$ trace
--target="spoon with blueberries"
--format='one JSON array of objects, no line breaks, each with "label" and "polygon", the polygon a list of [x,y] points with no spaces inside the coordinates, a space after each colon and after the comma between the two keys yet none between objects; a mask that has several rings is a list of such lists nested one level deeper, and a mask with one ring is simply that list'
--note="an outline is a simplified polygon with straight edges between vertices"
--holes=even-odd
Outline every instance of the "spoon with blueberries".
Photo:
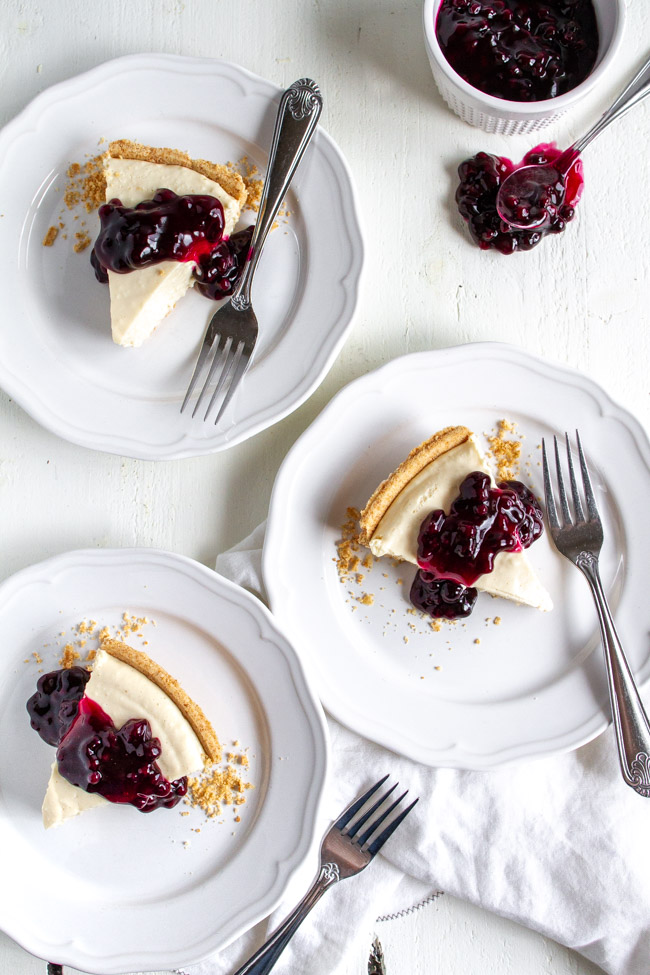
[{"label": "spoon with blueberries", "polygon": [[601,118],[584,135],[552,161],[522,166],[514,170],[502,182],[497,193],[496,207],[499,217],[509,226],[518,230],[534,230],[551,224],[562,211],[567,199],[567,179],[583,150],[612,122],[642,100],[650,91],[650,58]]}]

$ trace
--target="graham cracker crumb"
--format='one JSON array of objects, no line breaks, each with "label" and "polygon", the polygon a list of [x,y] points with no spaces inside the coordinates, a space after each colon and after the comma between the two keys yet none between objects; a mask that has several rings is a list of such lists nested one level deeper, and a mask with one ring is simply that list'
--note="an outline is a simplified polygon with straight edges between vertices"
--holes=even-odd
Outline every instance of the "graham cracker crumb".
[{"label": "graham cracker crumb", "polygon": [[45,235],[41,244],[45,247],[51,247],[54,243],[58,235],[59,230],[60,229],[54,226],[50,226]]},{"label": "graham cracker crumb", "polygon": [[502,618],[499,616],[495,616],[493,620],[493,624],[496,625],[500,625],[502,621]]},{"label": "graham cracker crumb", "polygon": [[81,656],[74,648],[73,643],[67,643],[64,647],[61,657],[59,659],[59,666],[65,669],[68,669],[74,666],[76,660],[79,660]]},{"label": "graham cracker crumb", "polygon": [[84,232],[79,232],[75,233],[75,242],[72,249],[77,253],[79,253],[86,249],[92,242],[88,233]]}]

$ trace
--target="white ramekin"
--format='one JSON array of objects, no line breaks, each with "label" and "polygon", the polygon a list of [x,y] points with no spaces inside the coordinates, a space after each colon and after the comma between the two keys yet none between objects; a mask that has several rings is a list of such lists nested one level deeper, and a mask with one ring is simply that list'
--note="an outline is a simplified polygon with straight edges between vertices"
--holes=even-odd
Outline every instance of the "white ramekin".
[{"label": "white ramekin", "polygon": [[443,55],[436,36],[435,23],[441,0],[424,0],[423,14],[425,43],[433,75],[442,96],[452,110],[465,121],[486,131],[507,135],[532,132],[556,120],[607,77],[621,44],[626,12],[624,0],[593,0],[598,24],[600,42],[596,65],[588,77],[572,90],[555,98],[531,103],[510,101],[491,96],[473,87],[457,74]]}]

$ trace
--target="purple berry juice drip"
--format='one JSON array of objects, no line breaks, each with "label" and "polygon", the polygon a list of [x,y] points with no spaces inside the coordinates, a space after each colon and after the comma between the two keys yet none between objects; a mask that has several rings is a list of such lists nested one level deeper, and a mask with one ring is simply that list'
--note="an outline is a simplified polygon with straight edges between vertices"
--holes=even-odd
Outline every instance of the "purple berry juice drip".
[{"label": "purple berry juice drip", "polygon": [[[582,165],[580,158],[575,162],[564,179],[547,187],[536,203],[549,213],[549,219],[541,228],[518,230],[501,220],[496,208],[497,193],[503,181],[513,172],[523,166],[553,162],[562,155],[562,151],[552,144],[540,144],[526,154],[521,163],[515,165],[507,158],[481,152],[460,164],[458,171],[460,181],[455,197],[459,212],[466,221],[472,238],[481,249],[494,248],[507,255],[517,250],[528,250],[540,243],[546,235],[562,232],[575,214],[575,207],[581,196],[583,186]],[[518,201],[509,201],[515,211]]]},{"label": "purple berry juice drip", "polygon": [[493,97],[520,102],[538,102],[566,93],[584,81],[593,69],[598,54],[599,38],[595,11],[591,0],[554,0],[550,3],[539,0],[442,0],[436,20],[436,35],[444,56],[454,70],[473,87]]}]

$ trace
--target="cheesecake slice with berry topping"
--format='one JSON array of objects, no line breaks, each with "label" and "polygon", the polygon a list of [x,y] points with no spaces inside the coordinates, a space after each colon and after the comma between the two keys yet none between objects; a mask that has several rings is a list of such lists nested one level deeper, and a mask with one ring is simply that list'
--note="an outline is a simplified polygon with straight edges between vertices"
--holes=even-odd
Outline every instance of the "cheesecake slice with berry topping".
[{"label": "cheesecake slice with berry topping", "polygon": [[195,271],[199,263],[232,235],[247,197],[246,187],[241,176],[224,166],[201,159],[193,159],[179,150],[149,147],[126,140],[110,142],[104,161],[106,204],[99,209],[101,228],[90,259],[99,280],[109,282],[112,338],[118,345],[138,347],[148,338],[181,297],[197,282]]},{"label": "cheesecake slice with berry topping", "polygon": [[[392,474],[379,485],[369,500],[360,517],[360,539],[377,557],[388,556],[417,565],[421,570],[449,580],[454,586],[471,587],[542,610],[551,610],[551,598],[538,579],[522,548],[542,531],[541,512],[532,494],[518,482],[502,482],[495,486],[486,460],[470,430],[463,426],[444,428],[414,449]],[[512,550],[500,550],[492,559],[492,571],[482,572],[475,567],[485,564],[482,558],[455,559],[443,552],[434,570],[431,561],[432,535],[435,543],[435,525],[424,525],[433,511],[438,514],[437,524],[450,536],[459,526],[450,526],[446,521],[459,503],[463,511],[462,533],[474,533],[466,549],[478,557],[481,541],[485,541],[487,531],[502,523],[505,528],[521,517],[523,527],[526,504],[532,512],[533,530],[527,529],[531,538],[524,538],[524,527],[513,539],[496,538],[494,548],[510,546]],[[490,509],[489,514],[477,519],[476,512],[480,504]],[[470,484],[468,475],[479,474]],[[420,533],[426,526],[426,538]]]},{"label": "cheesecake slice with berry topping", "polygon": [[187,792],[187,775],[202,770],[206,758],[215,763],[221,759],[221,745],[207,717],[173,677],[142,652],[116,640],[104,640],[96,656],[92,671],[77,666],[43,675],[27,705],[32,726],[46,742],[55,746],[57,750],[42,809],[46,829],[105,802],[132,805],[146,813],[158,808],[173,808]]}]

